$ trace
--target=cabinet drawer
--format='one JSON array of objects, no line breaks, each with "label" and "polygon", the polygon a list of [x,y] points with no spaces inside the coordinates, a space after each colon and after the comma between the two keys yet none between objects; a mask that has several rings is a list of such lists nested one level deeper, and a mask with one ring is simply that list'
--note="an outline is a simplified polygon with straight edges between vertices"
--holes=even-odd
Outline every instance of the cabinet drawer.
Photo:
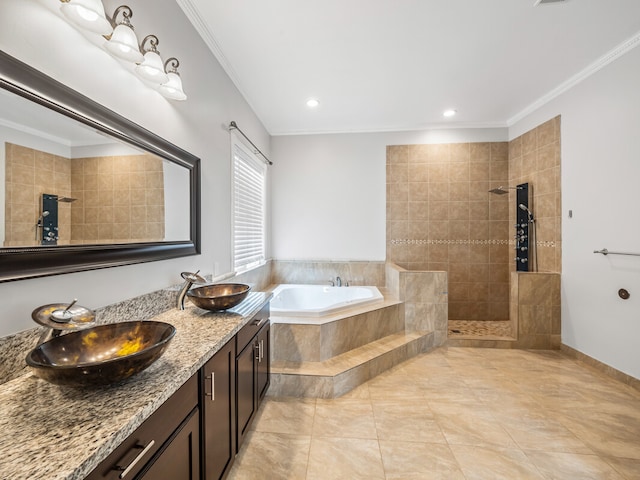
[{"label": "cabinet drawer", "polygon": [[270,312],[269,307],[269,302],[258,312],[252,318],[236,335],[236,351],[241,352],[245,347],[255,336],[259,331],[268,321]]},{"label": "cabinet drawer", "polygon": [[[135,478],[147,463],[162,447],[172,434],[197,405],[198,399],[198,388],[197,375],[193,375],[189,380],[146,420],[88,476],[85,480],[127,480]],[[128,467],[130,467],[124,476],[121,476]]]}]

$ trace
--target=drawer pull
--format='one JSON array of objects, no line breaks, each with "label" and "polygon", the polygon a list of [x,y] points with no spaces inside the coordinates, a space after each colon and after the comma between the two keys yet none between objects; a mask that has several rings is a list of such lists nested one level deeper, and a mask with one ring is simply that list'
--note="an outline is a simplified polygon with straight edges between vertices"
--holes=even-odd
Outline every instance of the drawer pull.
[{"label": "drawer pull", "polygon": [[140,448],[144,449],[133,459],[133,461],[126,467],[115,466],[115,470],[120,470],[122,471],[119,476],[120,479],[123,479],[135,466],[147,453],[154,445],[156,441],[151,440],[148,445],[144,447],[141,445],[136,445],[132,448]]},{"label": "drawer pull", "polygon": [[211,374],[205,378],[210,378],[211,382],[211,393],[207,393],[205,390],[205,396],[209,396],[211,397],[211,401],[215,401],[215,372],[211,372]]},{"label": "drawer pull", "polygon": [[268,318],[261,318],[263,319],[258,319],[254,320],[253,325],[257,326],[255,327],[260,327],[264,322],[268,320]]}]

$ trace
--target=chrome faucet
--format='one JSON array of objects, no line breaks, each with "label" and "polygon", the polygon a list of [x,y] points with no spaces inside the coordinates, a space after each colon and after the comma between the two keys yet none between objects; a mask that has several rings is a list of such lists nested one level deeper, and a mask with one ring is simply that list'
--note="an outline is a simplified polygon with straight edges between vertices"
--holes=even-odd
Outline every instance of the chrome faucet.
[{"label": "chrome faucet", "polygon": [[205,284],[206,280],[202,277],[198,275],[199,270],[194,273],[188,272],[182,272],[181,275],[185,282],[182,287],[178,295],[177,302],[177,308],[180,310],[185,310],[184,302],[187,292],[194,283],[199,284]]},{"label": "chrome faucet", "polygon": [[85,307],[80,306],[76,306],[77,299],[75,299],[69,304],[50,304],[41,306],[35,309],[32,313],[32,320],[46,328],[38,340],[37,345],[38,346],[47,341],[60,335],[64,332],[69,332],[84,329],[95,325],[95,315],[93,311]]},{"label": "chrome faucet", "polygon": [[342,285],[342,281],[340,277],[338,275],[336,278],[336,286],[341,287]]}]

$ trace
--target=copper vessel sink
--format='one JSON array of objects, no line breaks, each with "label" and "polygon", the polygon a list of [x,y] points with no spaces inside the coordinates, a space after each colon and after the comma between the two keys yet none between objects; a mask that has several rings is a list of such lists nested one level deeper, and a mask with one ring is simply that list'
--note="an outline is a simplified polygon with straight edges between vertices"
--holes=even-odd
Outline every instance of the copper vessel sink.
[{"label": "copper vessel sink", "polygon": [[101,325],[55,337],[39,345],[26,356],[26,363],[33,368],[34,375],[54,384],[74,386],[107,385],[119,382],[146,369],[164,353],[175,333],[176,329],[171,325],[163,322],[149,321],[131,321]]},{"label": "copper vessel sink", "polygon": [[250,286],[244,284],[226,283],[224,284],[215,284],[194,288],[188,291],[187,295],[191,301],[193,303],[200,308],[213,311],[227,310],[236,306],[244,300],[250,291]]}]

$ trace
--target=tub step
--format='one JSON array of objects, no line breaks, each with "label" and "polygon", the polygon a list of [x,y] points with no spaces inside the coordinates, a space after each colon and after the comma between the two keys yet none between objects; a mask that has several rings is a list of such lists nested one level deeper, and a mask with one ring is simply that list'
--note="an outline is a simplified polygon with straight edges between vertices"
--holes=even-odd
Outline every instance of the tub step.
[{"label": "tub step", "polygon": [[403,332],[388,336],[321,362],[300,362],[272,361],[271,366],[271,384],[268,394],[274,396],[312,397],[319,398],[336,398],[394,366],[414,356],[432,349],[434,344],[434,332]]}]

